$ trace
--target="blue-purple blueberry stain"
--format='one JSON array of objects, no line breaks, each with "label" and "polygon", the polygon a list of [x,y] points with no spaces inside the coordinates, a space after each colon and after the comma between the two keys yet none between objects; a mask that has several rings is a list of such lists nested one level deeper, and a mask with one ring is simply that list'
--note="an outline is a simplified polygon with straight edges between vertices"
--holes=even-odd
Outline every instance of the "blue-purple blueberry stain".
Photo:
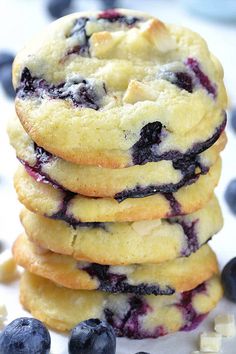
[{"label": "blue-purple blueberry stain", "polygon": [[[128,301],[128,308],[125,314],[121,316],[120,311],[114,312],[114,307],[112,308],[106,307],[104,311],[104,315],[107,322],[111,324],[115,330],[117,336],[122,337],[126,337],[134,339],[155,338],[168,334],[168,330],[163,326],[159,326],[149,331],[144,329],[142,320],[143,316],[146,316],[153,311],[152,307],[148,303],[146,298],[134,295],[131,295]],[[206,293],[206,285],[204,283],[192,290],[181,293],[179,302],[175,306],[182,313],[184,325],[179,329],[182,331],[189,331],[195,329],[200,324],[207,314],[198,314],[193,307],[193,300],[195,295],[199,293]]]},{"label": "blue-purple blueberry stain", "polygon": [[200,64],[197,59],[193,58],[188,58],[186,61],[186,65],[195,75],[195,76],[203,88],[205,88],[207,92],[213,96],[215,99],[217,95],[217,92],[216,85],[211,82],[209,78],[203,71],[201,68]]},{"label": "blue-purple blueberry stain", "polygon": [[178,224],[182,227],[186,240],[186,246],[182,249],[181,256],[186,257],[190,255],[198,250],[200,246],[199,242],[196,228],[199,222],[199,219],[193,220],[194,221],[189,221],[182,219],[178,218],[175,218],[171,219],[165,219],[171,224]]},{"label": "blue-purple blueberry stain", "polygon": [[[149,162],[157,162],[163,160],[171,160],[173,161],[185,159],[187,157],[191,158],[197,155],[206,150],[210,147],[217,141],[224,130],[227,122],[226,112],[222,111],[223,119],[221,124],[216,128],[211,137],[206,140],[202,142],[196,143],[190,148],[184,154],[177,150],[170,150],[166,152],[162,153],[159,152],[158,148],[164,138],[165,134],[168,134],[164,126],[160,126],[161,122],[155,122],[158,124],[149,123],[141,129],[140,134],[139,140],[135,143],[131,149],[131,152],[133,165],[141,165],[145,164]],[[151,131],[155,129],[155,133]],[[151,126],[148,124],[152,124]]]},{"label": "blue-purple blueberry stain", "polygon": [[103,21],[111,23],[119,23],[131,27],[133,26],[142,19],[136,17],[123,15],[116,10],[110,9],[100,13],[97,18],[81,17],[75,20],[71,30],[67,36],[67,38],[72,37],[78,38],[78,43],[73,47],[69,49],[65,55],[64,60],[68,56],[72,54],[77,54],[86,57],[90,57],[90,47],[89,40],[91,36],[87,34],[86,29],[86,25],[88,21],[93,21],[95,20],[99,22]]},{"label": "blue-purple blueberry stain", "polygon": [[84,79],[78,75],[73,78],[68,79],[66,82],[56,85],[50,84],[44,79],[36,77],[33,77],[29,69],[25,67],[22,72],[21,76],[20,83],[16,91],[18,97],[22,99],[33,98],[41,98],[69,100],[75,107],[86,108],[90,108],[95,110],[99,110],[101,97],[106,94],[106,89],[104,84],[99,94],[97,91],[88,80]]},{"label": "blue-purple blueberry stain", "polygon": [[96,279],[99,283],[99,290],[111,293],[129,293],[137,295],[171,295],[176,291],[169,286],[161,287],[157,284],[153,284],[141,283],[137,285],[130,285],[126,274],[117,274],[110,271],[110,266],[102,265],[94,263],[87,264],[82,266],[79,262],[77,267],[82,270],[87,272],[92,278]]}]

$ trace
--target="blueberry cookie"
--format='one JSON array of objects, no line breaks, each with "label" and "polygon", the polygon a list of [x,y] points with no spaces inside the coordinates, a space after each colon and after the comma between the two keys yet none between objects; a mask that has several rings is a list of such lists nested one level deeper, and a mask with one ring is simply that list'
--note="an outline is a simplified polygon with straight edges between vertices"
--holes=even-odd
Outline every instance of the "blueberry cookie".
[{"label": "blueberry cookie", "polygon": [[218,277],[214,277],[190,291],[181,293],[176,293],[170,296],[157,296],[151,295],[143,296],[139,296],[132,294],[110,294],[100,291],[73,290],[58,286],[52,282],[35,275],[25,272],[21,280],[20,300],[24,307],[31,312],[33,316],[41,320],[54,329],[64,331],[72,329],[77,323],[90,318],[98,318],[107,320],[114,328],[118,336],[140,339],[145,338],[156,338],[172,332],[180,331],[188,331],[194,329],[216,305],[222,296],[222,288]]},{"label": "blueberry cookie", "polygon": [[18,119],[13,119],[9,125],[8,130],[10,141],[15,149],[18,158],[28,171],[37,181],[41,181],[82,195],[100,197],[113,197],[118,200],[135,197],[152,195],[160,192],[171,193],[175,192],[183,186],[194,183],[201,174],[206,174],[211,166],[215,163],[226,143],[226,136],[224,132],[213,146],[199,155],[187,156],[182,159],[172,160],[164,160],[157,162],[153,162],[142,165],[119,169],[112,169],[74,164],[61,159],[48,152],[34,143],[22,127]]},{"label": "blueberry cookie", "polygon": [[101,265],[96,263],[80,262],[76,261],[73,257],[62,255],[36,247],[33,243],[28,240],[26,235],[21,235],[15,242],[13,249],[13,253],[16,263],[23,267],[32,273],[41,276],[67,288],[85,290],[100,290],[112,293],[133,293],[137,295],[170,295],[176,292],[181,292],[190,290],[218,273],[218,267],[216,257],[214,253],[207,244],[202,246],[199,250],[188,257],[184,257],[158,264],[154,264],[119,266]]},{"label": "blueberry cookie", "polygon": [[121,223],[81,223],[74,227],[63,221],[50,219],[33,213],[25,209],[21,213],[21,221],[29,239],[41,247],[52,251],[56,253],[72,256],[77,260],[103,264],[118,265],[153,263],[158,263],[189,255],[195,252],[215,234],[220,230],[223,224],[223,220],[220,208],[217,199],[214,197],[204,208],[192,214],[168,219],[160,219],[151,221],[141,221]]},{"label": "blueberry cookie", "polygon": [[187,154],[196,155],[210,147],[219,137],[224,129],[226,120],[224,110],[227,104],[227,99],[223,81],[223,70],[217,59],[210,53],[204,40],[197,34],[185,28],[165,24],[155,18],[140,12],[119,9],[89,13],[76,13],[62,18],[51,25],[23,49],[16,57],[13,69],[13,80],[16,91],[16,111],[24,127],[36,144],[53,154],[66,160],[79,164],[118,168],[150,162],[180,158]]},{"label": "blueberry cookie", "polygon": [[219,158],[207,174],[200,177],[194,184],[180,189],[175,193],[161,193],[143,198],[130,198],[126,199],[120,203],[116,200],[111,198],[94,198],[84,197],[58,188],[54,188],[50,185],[38,182],[28,174],[22,166],[20,166],[15,176],[15,188],[21,203],[25,205],[27,209],[39,214],[45,216],[58,220],[64,220],[74,226],[81,222],[99,222],[132,221],[149,220],[161,218],[167,218],[179,215],[191,213],[202,208],[211,199],[214,189],[218,182],[221,170],[221,161]]}]

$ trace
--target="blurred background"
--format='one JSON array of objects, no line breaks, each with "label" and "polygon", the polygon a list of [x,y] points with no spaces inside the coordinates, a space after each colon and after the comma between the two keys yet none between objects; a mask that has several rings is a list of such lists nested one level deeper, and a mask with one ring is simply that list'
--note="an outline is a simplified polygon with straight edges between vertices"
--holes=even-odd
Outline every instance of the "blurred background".
[{"label": "blurred background", "polygon": [[[223,154],[223,171],[220,184],[216,192],[220,199],[225,217],[225,227],[212,242],[212,246],[217,253],[221,267],[231,258],[236,256],[236,245],[234,231],[236,227],[236,0],[119,0],[0,0],[0,251],[11,246],[12,242],[21,231],[21,227],[18,218],[20,207],[13,188],[13,175],[17,165],[14,151],[9,145],[6,130],[7,121],[14,112],[14,107],[13,103],[14,93],[11,83],[11,67],[13,59],[18,50],[33,36],[54,19],[74,11],[93,10],[115,7],[131,8],[148,12],[156,16],[165,22],[174,23],[186,26],[199,33],[206,39],[210,49],[219,59],[224,67],[225,75],[225,83],[229,94],[228,123],[227,131],[229,142]],[[16,318],[16,311],[20,311],[17,296],[17,284],[10,288],[16,291],[5,290],[5,295],[0,286],[0,294],[6,298],[13,308],[9,315],[10,319]],[[64,353],[63,348],[65,343],[61,341],[61,336],[57,336],[57,341],[53,340],[54,345],[58,347],[52,353]],[[235,353],[235,349],[225,351],[229,353]],[[227,196],[228,203],[225,197],[225,192],[228,187]],[[186,336],[186,341],[191,342],[191,338]],[[124,340],[123,349],[128,344]],[[146,347],[141,348],[137,346],[137,351]]]},{"label": "blurred background", "polygon": [[186,26],[200,33],[207,41],[211,51],[220,59],[225,71],[225,81],[229,95],[229,106],[228,115],[229,119],[228,130],[229,143],[223,155],[223,175],[218,190],[218,194],[223,204],[223,212],[227,216],[224,231],[225,242],[222,243],[220,237],[216,237],[213,242],[213,247],[223,249],[220,260],[223,265],[228,258],[236,254],[236,243],[232,248],[232,231],[236,224],[236,218],[233,211],[236,215],[236,180],[231,185],[229,192],[229,206],[224,201],[225,190],[231,180],[236,178],[236,164],[235,160],[236,144],[236,49],[236,0],[141,0],[137,1],[123,0],[0,0],[0,126],[0,213],[1,217],[0,240],[5,243],[5,247],[11,244],[20,228],[17,215],[19,208],[12,184],[12,176],[17,164],[13,151],[9,145],[5,127],[8,119],[14,113],[13,101],[14,93],[11,83],[11,67],[13,59],[18,50],[33,36],[53,20],[74,11],[93,10],[115,7],[131,8],[148,12],[169,23],[175,23]]}]

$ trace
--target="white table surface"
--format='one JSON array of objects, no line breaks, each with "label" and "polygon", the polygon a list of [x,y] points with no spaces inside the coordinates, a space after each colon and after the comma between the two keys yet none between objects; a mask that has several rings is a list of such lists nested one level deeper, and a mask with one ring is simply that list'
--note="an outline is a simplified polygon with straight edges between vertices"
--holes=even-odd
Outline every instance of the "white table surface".
[{"label": "white table surface", "polygon": [[[208,43],[210,48],[223,64],[225,71],[225,82],[229,93],[231,104],[236,105],[236,24],[219,23],[192,16],[180,6],[178,1],[164,0],[124,1],[120,2],[122,7],[131,7],[156,14],[159,18],[171,23],[178,23],[191,28],[204,36]],[[17,165],[14,151],[10,148],[5,130],[6,124],[8,119],[14,111],[13,103],[6,98],[0,88],[0,239],[4,241],[5,247],[10,247],[13,241],[21,231],[21,227],[18,218],[20,207],[13,189],[12,178]],[[0,49],[7,48],[16,53],[32,35],[42,29],[50,20],[43,5],[47,1],[33,0],[0,0]],[[156,340],[131,341],[124,339],[118,340],[117,354],[133,354],[139,351],[146,351],[152,354],[187,354],[197,348],[198,334],[205,329],[212,329],[212,320],[216,313],[227,312],[236,313],[236,305],[231,303],[224,299],[199,328],[191,333],[179,333],[161,338]],[[225,225],[223,229],[214,239],[211,244],[218,256],[221,268],[230,258],[236,256],[236,218],[230,212],[223,200],[223,193],[228,182],[236,176],[236,136],[228,126],[228,134],[229,142],[223,154],[223,171],[221,181],[216,192],[220,199],[225,219]],[[22,310],[18,300],[18,281],[8,286],[0,285],[0,300],[7,305],[9,314],[8,321],[20,316],[29,314]],[[67,354],[67,337],[52,332],[52,354]],[[236,354],[236,338],[223,340],[223,353]],[[90,0],[78,1],[81,10],[98,8],[97,2]]]}]

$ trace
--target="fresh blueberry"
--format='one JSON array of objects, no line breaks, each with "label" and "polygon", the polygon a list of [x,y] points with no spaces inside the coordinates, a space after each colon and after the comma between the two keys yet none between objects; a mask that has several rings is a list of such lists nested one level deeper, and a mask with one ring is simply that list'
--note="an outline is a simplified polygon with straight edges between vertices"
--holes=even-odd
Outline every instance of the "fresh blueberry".
[{"label": "fresh blueberry", "polygon": [[231,126],[235,133],[236,131],[236,107],[234,107],[231,111],[230,117],[231,119]]},{"label": "fresh blueberry", "polygon": [[104,321],[97,319],[90,319],[80,323],[72,329],[71,335],[68,346],[69,354],[94,354],[92,353],[101,354],[115,354],[116,348],[116,338],[115,333],[111,325]]},{"label": "fresh blueberry", "polygon": [[222,272],[221,278],[222,276],[222,282],[224,290],[225,296],[230,300],[234,302],[236,302],[236,257],[232,259],[226,264]]},{"label": "fresh blueberry", "polygon": [[3,89],[7,96],[9,96],[9,98],[14,98],[15,96],[15,91],[12,84],[12,66],[8,64],[3,66],[0,71],[0,76]]},{"label": "fresh blueberry", "polygon": [[0,354],[48,354],[50,350],[51,342],[50,335],[46,327],[38,320],[31,318],[22,317],[14,320],[1,332],[0,337]]},{"label": "fresh blueberry", "polygon": [[138,354],[150,354],[146,352],[137,352],[139,353],[135,353]]},{"label": "fresh blueberry", "polygon": [[236,214],[236,179],[233,179],[229,184],[226,189],[225,194],[225,199],[227,203],[233,214]]},{"label": "fresh blueberry", "polygon": [[49,0],[47,7],[49,13],[52,17],[56,19],[61,17],[66,14],[67,14],[68,10],[69,10],[72,3],[72,0]]},{"label": "fresh blueberry", "polygon": [[6,65],[12,65],[14,59],[14,55],[12,53],[3,51],[0,51],[0,68],[1,68]]},{"label": "fresh blueberry", "polygon": [[118,1],[116,0],[102,0],[103,9],[106,10],[104,9],[109,9],[118,7]]}]

